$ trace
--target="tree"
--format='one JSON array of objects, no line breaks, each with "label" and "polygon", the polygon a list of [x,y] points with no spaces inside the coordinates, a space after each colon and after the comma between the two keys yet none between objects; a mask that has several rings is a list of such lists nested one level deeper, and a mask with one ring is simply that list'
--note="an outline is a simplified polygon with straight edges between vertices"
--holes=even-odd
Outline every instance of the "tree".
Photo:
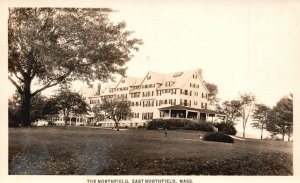
[{"label": "tree", "polygon": [[100,104],[95,106],[93,109],[94,113],[98,114],[98,116],[101,112],[104,113],[105,118],[113,120],[115,122],[115,126],[117,129],[118,132],[119,130],[119,125],[120,121],[124,120],[128,120],[131,119],[132,115],[132,112],[130,106],[130,102],[125,100],[121,98],[113,98],[111,99],[106,99],[102,100]]},{"label": "tree", "polygon": [[[70,114],[77,115],[83,114],[87,114],[89,109],[88,104],[85,102],[80,94],[72,91],[68,88],[61,87],[61,88],[57,94],[49,101],[48,102],[53,105],[55,105],[51,107],[54,108],[58,111],[62,113],[64,117],[65,126],[67,126],[67,122],[70,115]],[[50,105],[48,105],[49,107],[50,109]]]},{"label": "tree", "polygon": [[292,95],[289,97],[285,96],[279,100],[276,105],[272,110],[270,115],[269,116],[269,122],[267,125],[267,130],[274,134],[281,134],[282,136],[282,140],[284,141],[285,134],[286,135],[288,135],[288,141],[290,141],[290,136],[292,135],[293,131],[293,100]]},{"label": "tree", "polygon": [[[103,81],[114,78],[112,74],[124,74],[125,70],[124,66],[132,57],[131,51],[138,50],[138,45],[142,44],[141,39],[130,38],[132,32],[124,30],[127,25],[123,22],[114,24],[109,21],[108,14],[112,12],[112,9],[70,8],[9,8],[8,33],[8,78],[16,88],[21,97],[22,126],[30,126],[30,117],[31,99],[40,92],[48,88],[56,85],[66,80],[93,80],[97,79]],[[38,84],[40,88],[31,92],[31,84]]]},{"label": "tree", "polygon": [[18,127],[20,123],[21,119],[21,113],[20,100],[20,96],[16,93],[8,100],[8,117],[9,127]]},{"label": "tree", "polygon": [[252,115],[253,119],[252,125],[253,127],[261,130],[261,139],[263,139],[263,130],[266,129],[266,126],[268,122],[268,117],[271,110],[270,107],[267,106],[263,104],[255,104],[254,110]]},{"label": "tree", "polygon": [[[45,113],[46,115],[48,111],[45,107],[47,99],[47,98],[39,93],[32,98],[30,116],[30,123],[33,122],[34,122],[40,119],[45,119]],[[19,93],[16,92],[11,99],[9,99],[8,107],[9,115],[8,114],[9,120],[9,126],[19,127],[22,117],[21,119],[21,98],[19,94]]]},{"label": "tree", "polygon": [[219,108],[218,111],[226,114],[226,123],[230,123],[234,125],[237,123],[235,122],[238,118],[242,116],[241,111],[241,102],[238,100],[232,100],[230,101],[224,101],[221,106],[217,107]]},{"label": "tree", "polygon": [[240,94],[241,111],[242,115],[243,129],[243,138],[245,138],[246,124],[247,126],[248,119],[250,115],[252,112],[255,100],[255,96],[252,94],[250,93]]},{"label": "tree", "polygon": [[204,83],[209,92],[208,97],[209,104],[213,106],[217,104],[218,103],[220,99],[218,97],[217,99],[218,92],[218,88],[216,84],[215,86],[215,84],[204,81]]}]

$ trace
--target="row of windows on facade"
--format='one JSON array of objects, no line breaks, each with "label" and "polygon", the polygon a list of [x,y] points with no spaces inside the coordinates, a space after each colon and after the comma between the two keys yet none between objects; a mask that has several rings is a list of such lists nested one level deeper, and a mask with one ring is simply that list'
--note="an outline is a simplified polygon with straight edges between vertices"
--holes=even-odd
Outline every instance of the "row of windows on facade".
[{"label": "row of windows on facade", "polygon": [[[177,94],[177,90],[178,90],[181,95],[187,95],[192,96],[193,92],[193,91],[189,90],[178,89],[167,89],[163,90],[160,90],[156,91],[156,95],[158,96],[162,96],[160,95],[170,93],[173,95],[173,94]],[[154,96],[154,91],[150,91],[146,92],[142,92],[142,97],[145,97]],[[130,93],[130,97],[133,98],[139,98],[140,96],[140,92],[136,92],[134,93]],[[206,93],[202,93],[202,98],[207,98],[208,96],[208,94]],[[195,96],[199,96],[199,92],[198,91],[194,91],[194,95]]]},{"label": "row of windows on facade", "polygon": [[[155,100],[157,101],[152,100],[136,102],[132,102],[131,101],[130,106],[135,106],[150,107],[159,106],[168,104],[172,105],[176,105],[176,99],[171,99],[167,100],[167,99],[165,100]],[[184,106],[192,107],[192,101],[190,100],[186,100],[180,99],[180,101],[179,105]],[[201,102],[201,108],[207,108],[207,103]],[[196,106],[198,106],[198,101],[193,101],[193,105]]]},{"label": "row of windows on facade", "polygon": [[[176,93],[177,89],[165,89],[167,90],[162,90],[156,91],[156,96],[161,96],[163,94],[171,93],[172,95],[178,94]],[[187,95],[192,96],[193,92],[193,91],[178,89],[179,90],[181,95]],[[142,92],[142,97],[148,97],[155,96],[154,93],[154,91],[149,91],[147,92]],[[140,92],[135,92],[137,93],[130,93],[130,97],[133,98],[139,98],[140,96]],[[119,94],[121,95],[116,95],[117,98],[127,98],[127,94]],[[96,104],[100,102],[99,99],[95,99],[97,100],[90,100],[90,104]],[[113,96],[114,95],[110,95],[108,96],[101,96],[101,99],[108,98],[112,98]],[[208,98],[208,94],[206,93],[202,93],[202,98]],[[199,96],[199,93],[196,91],[194,91],[194,96]]]},{"label": "row of windows on facade", "polygon": [[[147,88],[155,88],[155,84],[151,84],[147,85],[135,86],[130,86],[130,89],[134,89]],[[117,91],[127,91],[128,89],[128,87],[122,87],[118,88],[110,88],[109,91],[111,93]]]},{"label": "row of windows on facade", "polygon": [[[149,85],[134,86],[130,86],[130,89],[150,88],[155,88],[155,84],[147,84]],[[127,91],[128,89],[128,87],[122,87],[118,88],[110,88],[109,91],[111,93],[117,91]],[[191,83],[190,82],[190,87],[193,88],[199,88],[200,86],[199,84]],[[168,82],[166,82],[165,85],[167,87],[173,86],[172,85],[176,82],[170,81]],[[161,84],[160,85],[161,87]]]}]

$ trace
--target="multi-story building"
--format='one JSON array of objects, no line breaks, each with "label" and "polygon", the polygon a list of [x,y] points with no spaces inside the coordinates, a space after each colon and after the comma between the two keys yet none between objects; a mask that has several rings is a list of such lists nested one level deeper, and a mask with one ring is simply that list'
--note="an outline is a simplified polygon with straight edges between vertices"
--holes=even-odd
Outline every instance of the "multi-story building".
[{"label": "multi-story building", "polygon": [[[132,119],[127,121],[122,121],[120,125],[129,127],[144,126],[149,120],[157,118],[187,118],[208,121],[215,121],[224,116],[212,110],[208,110],[208,94],[209,92],[203,82],[201,69],[194,70],[178,72],[169,74],[163,74],[149,71],[144,77],[140,78],[127,76],[123,77],[117,82],[110,84],[98,84],[95,88],[91,85],[81,91],[84,98],[92,107],[105,98],[121,97],[126,99],[130,102],[133,115]],[[109,120],[99,121],[95,121],[92,115],[87,118],[87,122],[92,122],[105,127],[110,127],[114,126],[114,122]]]}]

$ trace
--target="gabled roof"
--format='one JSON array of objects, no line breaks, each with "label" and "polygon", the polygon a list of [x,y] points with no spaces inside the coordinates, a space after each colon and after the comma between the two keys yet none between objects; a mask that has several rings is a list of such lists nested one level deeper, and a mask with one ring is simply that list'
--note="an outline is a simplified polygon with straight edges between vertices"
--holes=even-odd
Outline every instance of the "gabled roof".
[{"label": "gabled roof", "polygon": [[[196,74],[196,70],[191,70],[189,71],[184,71],[178,72],[167,74],[166,74],[162,85],[157,89],[167,89],[178,88],[182,88],[187,82],[190,78],[193,73]],[[165,85],[169,82],[174,82],[173,85],[169,86],[167,86]]]},{"label": "gabled roof", "polygon": [[125,76],[121,78],[116,86],[117,88],[120,87],[128,87],[134,85],[138,79],[137,77],[127,76]]}]

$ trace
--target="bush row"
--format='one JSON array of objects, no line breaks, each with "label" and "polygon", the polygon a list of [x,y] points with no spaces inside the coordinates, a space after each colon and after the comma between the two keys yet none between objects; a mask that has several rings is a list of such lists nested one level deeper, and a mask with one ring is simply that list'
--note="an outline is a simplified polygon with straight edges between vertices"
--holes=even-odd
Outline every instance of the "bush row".
[{"label": "bush row", "polygon": [[196,130],[200,131],[211,132],[215,131],[215,128],[212,123],[206,122],[197,122],[186,119],[153,119],[152,121],[148,122],[147,129],[150,130],[155,130],[159,128],[170,129],[179,129]]}]

